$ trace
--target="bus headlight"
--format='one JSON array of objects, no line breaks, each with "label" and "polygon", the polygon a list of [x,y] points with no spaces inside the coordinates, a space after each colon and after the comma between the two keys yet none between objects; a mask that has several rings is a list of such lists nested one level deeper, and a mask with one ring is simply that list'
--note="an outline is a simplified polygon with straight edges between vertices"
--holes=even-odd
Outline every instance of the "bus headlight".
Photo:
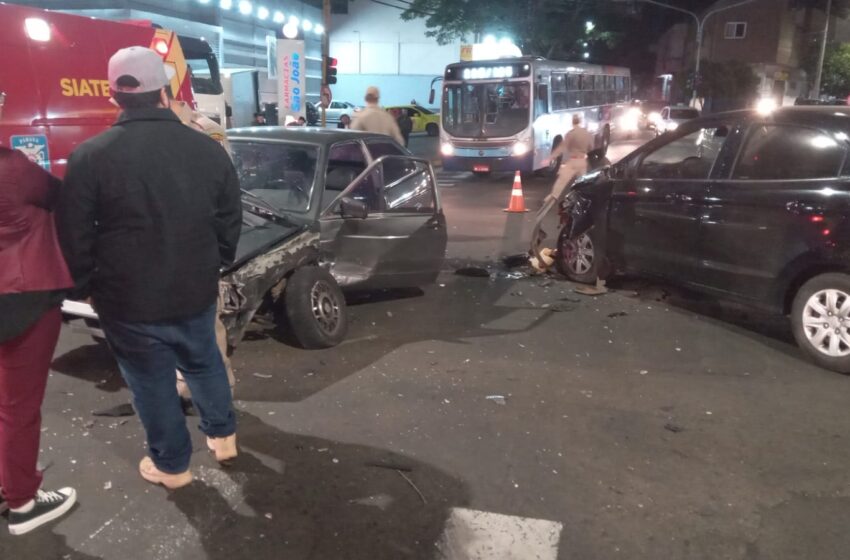
[{"label": "bus headlight", "polygon": [[448,143],[442,143],[441,148],[441,153],[445,156],[450,156],[454,154],[454,148],[452,144]]},{"label": "bus headlight", "polygon": [[530,147],[528,143],[524,141],[518,141],[513,145],[513,149],[512,151],[514,156],[522,156],[529,152]]}]

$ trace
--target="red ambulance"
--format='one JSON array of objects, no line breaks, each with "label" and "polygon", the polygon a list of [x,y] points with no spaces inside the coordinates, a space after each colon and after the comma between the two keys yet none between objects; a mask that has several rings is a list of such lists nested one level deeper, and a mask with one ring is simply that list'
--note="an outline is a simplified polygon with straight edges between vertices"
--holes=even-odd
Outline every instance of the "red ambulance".
[{"label": "red ambulance", "polygon": [[78,144],[111,126],[117,118],[118,110],[111,102],[107,76],[108,59],[119,49],[137,44],[152,48],[177,70],[170,86],[175,98],[194,104],[189,70],[177,35],[171,31],[156,29],[147,22],[116,22],[30,8],[0,2],[0,145],[22,150],[33,160],[55,175],[63,176],[68,157]]}]

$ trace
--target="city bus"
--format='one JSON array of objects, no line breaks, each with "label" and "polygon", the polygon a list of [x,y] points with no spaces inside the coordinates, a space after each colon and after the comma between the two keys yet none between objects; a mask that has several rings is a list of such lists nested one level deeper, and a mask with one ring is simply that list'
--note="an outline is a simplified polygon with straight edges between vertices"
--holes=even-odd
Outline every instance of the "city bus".
[{"label": "city bus", "polygon": [[560,163],[549,156],[570,129],[573,114],[580,114],[588,130],[595,135],[596,148],[606,151],[612,135],[618,125],[625,124],[631,88],[630,70],[626,68],[547,60],[539,57],[516,58],[455,63],[447,66],[443,80],[440,144],[444,169],[451,171],[472,171],[478,174],[503,171],[536,171],[548,168],[554,172]]}]

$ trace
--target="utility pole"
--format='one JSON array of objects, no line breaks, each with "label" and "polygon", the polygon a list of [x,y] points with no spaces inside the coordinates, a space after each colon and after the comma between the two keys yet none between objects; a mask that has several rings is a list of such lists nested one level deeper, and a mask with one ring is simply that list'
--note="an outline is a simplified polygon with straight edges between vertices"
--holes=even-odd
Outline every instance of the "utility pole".
[{"label": "utility pole", "polygon": [[[328,87],[327,78],[327,70],[325,62],[329,56],[329,38],[331,22],[331,13],[330,0],[323,0],[323,18],[324,32],[322,36],[322,85],[321,90],[323,91]],[[327,125],[326,114],[327,108],[326,103],[322,103],[321,114],[321,127],[323,128]]]},{"label": "utility pole", "polygon": [[827,45],[831,10],[832,0],[827,0],[825,24],[824,27],[819,56],[819,60],[816,72],[816,76],[812,90],[811,95],[813,99],[819,99],[821,87],[823,69]]},{"label": "utility pole", "polygon": [[[714,14],[751,3],[757,0],[745,0],[726,6],[721,7],[707,12],[701,16],[695,12],[674,6],[655,0],[635,0],[687,14],[695,20],[696,26],[696,41],[697,43],[694,82],[694,88],[691,103],[692,107],[696,105],[697,95],[696,85],[700,75],[702,42],[704,33],[705,22]],[[623,2],[629,0],[612,0],[615,2]]]}]

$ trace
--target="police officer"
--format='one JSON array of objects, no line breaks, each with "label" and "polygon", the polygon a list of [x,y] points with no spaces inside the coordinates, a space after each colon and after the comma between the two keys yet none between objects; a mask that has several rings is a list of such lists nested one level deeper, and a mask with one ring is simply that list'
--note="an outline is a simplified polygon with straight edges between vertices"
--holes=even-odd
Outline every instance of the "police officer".
[{"label": "police officer", "polygon": [[558,172],[557,178],[550,194],[555,200],[559,200],[565,189],[575,177],[585,174],[588,169],[587,157],[589,152],[593,150],[594,145],[593,136],[583,127],[580,114],[574,114],[572,118],[573,129],[567,133],[563,141],[553,151],[551,155],[552,160],[562,156],[562,162]]},{"label": "police officer", "polygon": [[366,92],[365,99],[367,107],[358,113],[351,124],[351,129],[387,135],[393,137],[400,145],[405,145],[404,139],[395,118],[386,111],[379,107],[380,92],[378,88],[374,86],[370,86]]}]

